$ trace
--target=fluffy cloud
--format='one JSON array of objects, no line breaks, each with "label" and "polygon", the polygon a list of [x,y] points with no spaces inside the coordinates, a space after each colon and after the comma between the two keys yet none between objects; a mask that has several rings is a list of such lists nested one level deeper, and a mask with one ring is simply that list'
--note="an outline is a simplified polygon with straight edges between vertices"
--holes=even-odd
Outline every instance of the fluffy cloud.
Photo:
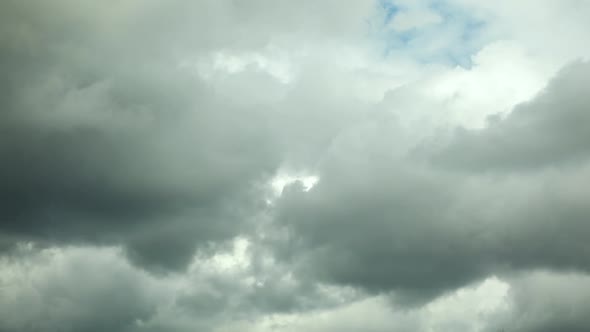
[{"label": "fluffy cloud", "polygon": [[3,258],[0,262],[2,269],[0,284],[2,294],[0,302],[1,316],[0,330],[5,331],[102,331],[106,329],[114,331],[128,331],[138,322],[151,316],[156,309],[153,298],[159,295],[153,290],[152,280],[144,273],[134,270],[122,260],[117,258],[116,251],[109,249],[94,250],[90,249],[72,248],[68,249],[54,249],[37,252],[20,249],[20,254],[12,258]]},{"label": "fluffy cloud", "polygon": [[483,130],[472,130],[458,131],[454,140],[439,157],[442,163],[452,164],[456,167],[483,170],[520,170],[524,168],[543,168],[549,166],[558,166],[563,163],[584,162],[587,156],[588,148],[585,143],[588,139],[588,116],[587,105],[589,101],[584,91],[589,82],[590,67],[589,63],[576,63],[565,68],[538,97],[529,102],[519,105],[505,118],[494,117],[490,118],[488,127]]},{"label": "fluffy cloud", "polygon": [[[280,198],[277,218],[289,234],[289,241],[278,241],[279,250],[297,258],[297,267],[305,276],[346,285],[360,286],[371,292],[392,292],[403,301],[422,301],[487,275],[513,269],[550,268],[588,269],[587,250],[586,239],[589,229],[586,224],[588,191],[579,184],[587,175],[589,165],[585,158],[572,165],[545,169],[545,159],[559,165],[571,158],[570,151],[578,156],[586,134],[585,95],[576,92],[575,87],[585,86],[587,64],[578,64],[561,73],[537,99],[516,109],[505,119],[492,122],[485,128],[459,132],[447,143],[439,142],[443,149],[432,162],[411,150],[396,151],[408,139],[392,130],[397,127],[379,118],[363,123],[336,142],[319,167],[320,182],[308,193],[294,186]],[[496,161],[509,169],[507,173],[490,173]],[[524,159],[537,167],[523,174],[520,166]],[[439,166],[440,158],[452,166]]]}]

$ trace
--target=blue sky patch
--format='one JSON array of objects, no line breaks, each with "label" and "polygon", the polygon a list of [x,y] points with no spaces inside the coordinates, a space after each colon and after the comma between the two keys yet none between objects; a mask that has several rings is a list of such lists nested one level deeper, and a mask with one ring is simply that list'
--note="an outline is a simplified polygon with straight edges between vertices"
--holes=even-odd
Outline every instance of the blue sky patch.
[{"label": "blue sky patch", "polygon": [[480,50],[486,42],[484,32],[486,24],[483,20],[479,19],[464,9],[453,5],[445,1],[433,1],[429,3],[427,9],[436,13],[442,18],[441,22],[431,24],[402,31],[396,31],[390,25],[395,16],[406,9],[396,3],[396,1],[378,0],[378,17],[371,27],[373,37],[375,37],[384,56],[401,55],[409,56],[421,63],[438,63],[469,68],[472,64],[472,56]]}]

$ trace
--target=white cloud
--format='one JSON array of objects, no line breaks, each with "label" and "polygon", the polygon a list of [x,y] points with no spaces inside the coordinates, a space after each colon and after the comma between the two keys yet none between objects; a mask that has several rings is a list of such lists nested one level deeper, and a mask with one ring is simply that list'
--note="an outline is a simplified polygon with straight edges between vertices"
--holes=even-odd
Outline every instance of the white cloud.
[{"label": "white cloud", "polygon": [[271,184],[276,195],[281,195],[285,187],[289,185],[294,183],[299,182],[303,185],[303,190],[307,191],[311,190],[319,180],[319,177],[312,175],[299,175],[283,174],[279,174],[273,179]]}]

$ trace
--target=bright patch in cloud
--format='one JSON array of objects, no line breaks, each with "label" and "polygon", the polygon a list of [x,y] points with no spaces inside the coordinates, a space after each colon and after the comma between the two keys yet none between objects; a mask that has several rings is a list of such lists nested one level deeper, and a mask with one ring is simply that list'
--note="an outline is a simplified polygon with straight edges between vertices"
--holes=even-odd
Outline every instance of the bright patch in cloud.
[{"label": "bright patch in cloud", "polygon": [[275,194],[280,196],[282,193],[284,188],[287,186],[297,182],[300,182],[303,186],[304,191],[308,191],[312,189],[320,180],[318,176],[310,175],[303,175],[283,174],[279,174],[272,180],[271,184]]}]

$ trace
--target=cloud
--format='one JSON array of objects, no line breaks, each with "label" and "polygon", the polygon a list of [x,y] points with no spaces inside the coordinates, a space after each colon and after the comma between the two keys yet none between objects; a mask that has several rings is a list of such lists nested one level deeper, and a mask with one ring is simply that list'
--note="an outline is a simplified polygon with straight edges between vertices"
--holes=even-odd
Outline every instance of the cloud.
[{"label": "cloud", "polygon": [[466,168],[480,171],[487,170],[497,170],[510,171],[559,165],[564,163],[583,162],[587,156],[588,148],[585,143],[588,139],[588,114],[586,106],[589,102],[583,88],[588,82],[590,65],[586,63],[576,63],[565,68],[538,97],[529,102],[518,105],[515,110],[504,118],[492,117],[485,130],[458,130],[454,139],[438,158],[442,163],[452,165],[458,168]]},{"label": "cloud", "polygon": [[536,271],[527,275],[516,275],[510,282],[510,289],[507,300],[507,305],[512,309],[497,313],[495,320],[486,331],[493,331],[502,327],[506,330],[512,331],[527,332],[537,331],[541,332],[550,331],[583,331],[588,329],[590,323],[587,318],[589,306],[588,302],[587,285],[589,281],[587,274],[567,273],[555,273],[544,271]]},{"label": "cloud", "polygon": [[[126,243],[131,257],[138,263],[169,268],[179,268],[187,264],[197,245],[233,237],[248,217],[248,210],[257,204],[256,183],[266,181],[278,166],[280,153],[270,136],[263,111],[249,107],[229,105],[220,101],[209,87],[188,72],[169,65],[174,51],[165,52],[162,45],[148,45],[145,38],[134,40],[147,44],[139,46],[129,40],[130,26],[119,27],[124,33],[115,37],[110,34],[108,21],[122,19],[126,25],[133,20],[151,19],[152,13],[138,12],[133,3],[126,3],[133,8],[113,8],[113,12],[88,12],[90,4],[74,5],[66,1],[57,5],[64,5],[65,19],[56,19],[50,10],[42,16],[35,7],[11,2],[4,5],[24,18],[21,22],[8,19],[3,41],[8,46],[2,62],[2,74],[5,84],[0,122],[2,127],[0,157],[3,161],[0,170],[3,230],[12,238],[52,243],[90,241],[97,243]],[[140,17],[127,17],[125,10]],[[81,28],[74,24],[87,19]],[[158,50],[159,54],[143,55]]]},{"label": "cloud", "polygon": [[[315,77],[301,77],[281,103],[267,97],[267,92],[275,88],[281,97],[281,85],[261,68],[248,67],[238,74],[218,80],[200,76],[180,65],[184,62],[216,54],[221,40],[230,54],[272,42],[267,26],[275,24],[277,14],[292,20],[281,30],[274,31],[285,40],[299,36],[299,29],[321,31],[325,39],[337,35],[350,35],[349,25],[342,23],[372,7],[359,2],[326,21],[287,3],[272,5],[262,0],[247,6],[225,2],[209,2],[191,5],[178,1],[167,4],[152,2],[142,5],[130,0],[108,8],[88,2],[81,3],[63,0],[51,5],[34,6],[11,1],[4,4],[1,41],[4,49],[1,70],[3,78],[0,145],[1,215],[7,239],[54,243],[83,242],[124,244],[133,260],[145,266],[177,269],[186,266],[196,247],[229,239],[243,231],[243,225],[263,203],[263,187],[287,158],[298,160],[321,149],[333,131],[338,130],[340,121],[333,121],[334,129],[311,129],[317,117],[325,124],[330,117],[316,110],[346,105],[346,101],[332,102],[340,96],[340,91],[332,98],[312,94]],[[300,133],[311,128],[309,136]],[[300,103],[301,94],[308,100]]]},{"label": "cloud", "polygon": [[426,306],[412,310],[407,310],[391,305],[387,298],[380,296],[371,297],[349,303],[340,307],[316,312],[276,316],[271,319],[253,324],[242,323],[239,328],[246,331],[282,331],[287,332],[305,330],[316,332],[347,331],[356,331],[360,329],[377,332],[384,331],[455,331],[459,330],[478,331],[487,324],[489,319],[505,313],[507,308],[507,295],[509,285],[495,278],[490,278],[481,283],[467,286],[448,296],[434,301]]},{"label": "cloud", "polygon": [[[49,4],[6,1],[0,5],[0,281],[0,331],[224,331],[367,330],[492,332],[506,327],[522,332],[587,329],[584,287],[590,267],[587,240],[590,191],[583,185],[590,174],[586,85],[590,74],[588,62],[586,4],[574,1],[496,1],[488,3],[467,0],[423,1],[308,1],[123,1],[108,5],[87,1],[58,0]],[[550,298],[541,300],[542,288],[549,288]]]},{"label": "cloud", "polygon": [[[154,298],[159,295],[152,288],[152,282],[148,276],[135,270],[122,260],[118,259],[115,251],[107,249],[72,248],[74,249],[54,249],[41,252],[32,252],[28,250],[13,258],[3,258],[0,262],[2,269],[0,305],[0,330],[5,331],[102,331],[106,329],[113,331],[129,331],[136,323],[153,315],[156,308]],[[87,259],[92,255],[92,260]]]},{"label": "cloud", "polygon": [[[281,198],[276,218],[289,236],[277,241],[276,253],[290,260],[303,277],[362,288],[371,293],[391,292],[397,302],[416,305],[491,274],[540,268],[588,270],[590,266],[581,251],[585,251],[588,228],[584,221],[589,211],[584,204],[589,194],[578,182],[587,176],[588,164],[585,159],[567,167],[544,169],[544,162],[557,165],[580,152],[586,135],[584,97],[576,88],[584,86],[586,64],[578,64],[563,71],[550,83],[545,92],[531,102],[518,107],[503,120],[499,120],[482,129],[474,129],[454,137],[448,146],[442,143],[442,154],[455,169],[422,159],[403,147],[408,138],[393,118],[381,117],[369,118],[337,139],[319,168],[319,183],[307,192],[292,186]],[[497,163],[509,169],[510,173],[490,173]],[[537,167],[523,174],[521,164],[524,160]]]}]

